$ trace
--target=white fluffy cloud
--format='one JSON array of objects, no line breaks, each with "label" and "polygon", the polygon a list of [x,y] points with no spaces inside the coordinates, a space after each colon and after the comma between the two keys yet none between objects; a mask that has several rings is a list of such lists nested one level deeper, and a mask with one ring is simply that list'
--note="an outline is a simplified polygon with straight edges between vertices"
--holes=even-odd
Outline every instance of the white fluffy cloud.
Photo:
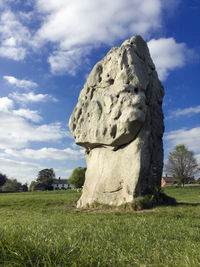
[{"label": "white fluffy cloud", "polygon": [[182,116],[190,116],[195,114],[199,114],[200,112],[200,104],[199,106],[186,108],[184,109],[177,109],[170,112],[169,111],[169,116],[168,114],[167,119],[176,119]]},{"label": "white fluffy cloud", "polygon": [[200,127],[195,127],[197,128],[186,129],[182,129],[169,132],[165,134],[165,138],[169,143],[171,147],[182,144],[186,145],[188,148],[196,153],[199,153],[200,151]]},{"label": "white fluffy cloud", "polygon": [[55,141],[65,137],[72,137],[69,133],[63,129],[60,123],[56,122],[57,123],[38,125],[34,124],[28,121],[29,120],[33,122],[38,122],[42,120],[42,117],[38,113],[38,111],[27,109],[14,109],[14,101],[7,97],[2,97],[0,100],[0,109],[1,113],[0,120],[1,129],[0,134],[0,149],[13,148],[19,148],[27,146],[30,142]]},{"label": "white fluffy cloud", "polygon": [[[0,29],[0,56],[8,57],[15,60],[19,60],[23,59],[31,48],[35,49],[44,46],[48,43],[54,44],[49,52],[48,62],[50,63],[51,72],[55,74],[60,73],[67,72],[72,75],[76,73],[78,68],[83,65],[87,55],[92,52],[92,49],[103,44],[112,45],[119,39],[124,39],[136,34],[140,34],[147,38],[151,37],[153,33],[162,27],[162,19],[164,12],[168,14],[176,9],[181,0],[172,1],[156,0],[115,0],[115,3],[105,0],[78,0],[74,1],[64,0],[37,0],[32,5],[33,11],[26,14],[14,13],[9,9],[9,1],[7,6],[1,14]],[[158,71],[159,75],[162,80],[166,79],[170,71],[185,64],[185,59],[189,51],[184,43],[177,44],[173,38],[162,39],[156,40],[150,40],[149,46]],[[33,18],[43,18],[38,24],[41,26],[32,33],[30,28],[24,26],[25,17],[29,18],[31,13]],[[35,16],[32,15],[35,11]]]},{"label": "white fluffy cloud", "polygon": [[[24,89],[29,91],[28,93],[24,93],[14,92],[9,94],[9,97],[22,104],[30,102],[41,102],[52,101],[57,102],[58,100],[54,97],[48,94],[36,94],[32,91],[29,90],[34,90],[37,86],[38,88],[38,84],[30,80],[18,79],[13,76],[3,76],[3,77],[7,82],[13,86]],[[11,101],[13,100],[8,100]]]},{"label": "white fluffy cloud", "polygon": [[[63,1],[65,0],[56,1],[50,0],[47,5],[47,0],[37,0],[37,7],[39,12],[43,13],[45,19],[37,34],[37,42],[44,44],[49,41],[57,45],[57,49],[50,55],[48,60],[50,64],[52,73],[59,73],[64,71],[74,75],[86,55],[91,52],[93,48],[102,44],[106,44],[113,45],[116,40],[126,38],[136,34],[140,34],[145,37],[149,37],[155,31],[162,27],[162,17],[164,10],[168,12],[174,11],[180,1],[171,1],[167,2],[159,0],[131,0],[116,0],[114,5],[111,1],[101,0],[95,1],[91,0],[81,1],[82,0],[72,1]],[[179,44],[172,38],[162,38],[158,40],[152,39],[148,44],[158,72],[160,79],[165,80],[170,71],[185,64],[187,56],[190,51],[183,42]]]},{"label": "white fluffy cloud", "polygon": [[58,42],[60,47],[63,49],[70,49],[75,46],[99,43],[109,43],[114,41],[118,38],[123,38],[133,33],[139,33],[145,35],[151,31],[160,27],[161,13],[161,0],[131,0],[133,1],[125,0],[116,0],[114,4],[110,1],[104,0],[89,0],[81,1],[83,0],[69,1],[61,0],[57,1],[51,0],[37,0],[37,5],[39,12],[42,12],[44,16],[44,22],[38,33],[38,37],[43,41],[47,40],[48,41]]},{"label": "white fluffy cloud", "polygon": [[184,66],[189,56],[191,55],[192,51],[188,49],[185,43],[176,43],[176,41],[172,38],[161,38],[157,40],[153,39],[148,42],[148,46],[152,57],[157,69],[159,77],[161,80],[165,80],[169,74],[169,71],[173,70],[176,68]]},{"label": "white fluffy cloud", "polygon": [[0,100],[0,111],[7,112],[13,107],[13,101],[7,97],[1,97]]},{"label": "white fluffy cloud", "polygon": [[0,20],[0,56],[9,58],[17,61],[19,60],[23,60],[27,52],[27,48],[26,50],[27,45],[30,45],[31,41],[31,36],[29,31],[25,26],[21,24],[14,13],[7,8],[6,9],[5,11],[1,13]]},{"label": "white fluffy cloud", "polygon": [[20,103],[35,102],[45,102],[50,100],[56,102],[57,102],[57,99],[48,94],[36,94],[32,92],[26,93],[22,93],[22,94],[15,92],[10,94],[9,93],[9,97],[15,100]]},{"label": "white fluffy cloud", "polygon": [[[17,180],[23,183],[29,182],[27,183],[30,184],[32,180],[36,180],[38,172],[43,169],[46,168],[50,168],[54,165],[50,164],[45,164],[45,166],[42,165],[37,163],[32,163],[28,161],[19,160],[13,159],[8,159],[0,155],[0,168],[1,172],[6,174],[9,178],[17,178]],[[68,178],[72,172],[74,170],[63,168],[55,167],[54,170],[55,172],[57,177]]]},{"label": "white fluffy cloud", "polygon": [[14,115],[20,116],[33,121],[34,122],[38,122],[42,120],[42,118],[38,113],[38,111],[34,110],[26,109],[22,109],[14,110],[14,104],[13,100],[7,97],[1,97],[0,100],[0,110],[2,113],[2,117],[4,113],[8,116],[10,115],[12,117]]},{"label": "white fluffy cloud", "polygon": [[23,79],[21,80],[16,78],[12,76],[3,76],[4,79],[7,80],[8,83],[17,87],[25,89],[32,89],[37,87],[38,86],[37,83],[33,82],[34,81],[24,80]]},{"label": "white fluffy cloud", "polygon": [[3,57],[9,58],[13,60],[20,61],[18,60],[23,60],[25,56],[26,52],[26,49],[22,47],[14,47],[4,46],[4,45],[0,47],[0,56]]},{"label": "white fluffy cloud", "polygon": [[[0,168],[1,172],[6,174],[9,178],[15,178],[19,179],[19,181],[24,183],[26,182],[30,183],[31,181],[36,179],[36,176],[40,170],[44,168],[44,167],[39,164],[32,163],[23,161],[19,161],[11,159],[8,159],[0,157]],[[17,174],[17,178],[16,176]]]},{"label": "white fluffy cloud", "polygon": [[58,73],[62,73],[67,70],[67,72],[71,75],[75,75],[77,70],[80,65],[80,62],[83,62],[87,54],[89,54],[90,50],[90,48],[88,47],[86,48],[81,48],[83,49],[78,48],[67,51],[56,51],[49,57],[48,61],[50,64],[51,68],[51,72],[55,74]]},{"label": "white fluffy cloud", "polygon": [[20,116],[8,113],[3,112],[1,113],[0,122],[1,127],[0,136],[0,145],[1,149],[14,148],[22,148],[28,146],[30,142],[39,142],[52,141],[56,141],[68,136],[68,132],[63,129],[62,128],[60,123],[56,123],[39,125],[32,124]]},{"label": "white fluffy cloud", "polygon": [[[49,41],[57,45],[57,49],[50,55],[49,60],[52,72],[60,72],[64,70],[73,75],[80,63],[84,54],[85,56],[85,50],[87,50],[102,44],[106,44],[113,45],[116,40],[125,38],[135,34],[139,34],[147,36],[152,32],[160,28],[161,23],[162,5],[160,0],[131,0],[116,0],[114,4],[110,1],[104,0],[84,0],[69,1],[61,0],[57,1],[51,0],[37,0],[37,6],[38,12],[43,13],[44,21],[41,27],[38,31],[36,38],[37,42],[43,45]],[[73,60],[72,64],[68,64]]]},{"label": "white fluffy cloud", "polygon": [[34,122],[39,122],[43,119],[42,118],[38,113],[39,112],[35,110],[25,109],[19,109],[17,110],[13,110],[13,114],[24,118],[30,120]]},{"label": "white fluffy cloud", "polygon": [[83,158],[84,157],[84,153],[83,149],[77,150],[76,150],[69,148],[64,149],[48,148],[45,147],[38,150],[28,149],[19,150],[7,149],[5,150],[5,154],[14,157],[24,158],[38,160],[44,159],[51,160],[57,160],[59,161],[72,159],[70,160],[78,160]]}]

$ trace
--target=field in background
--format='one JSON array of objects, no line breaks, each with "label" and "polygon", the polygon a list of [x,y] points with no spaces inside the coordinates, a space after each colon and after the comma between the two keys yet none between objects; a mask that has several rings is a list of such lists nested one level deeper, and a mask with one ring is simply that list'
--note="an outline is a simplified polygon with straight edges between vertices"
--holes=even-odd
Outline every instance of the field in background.
[{"label": "field in background", "polygon": [[11,194],[0,194],[0,265],[5,266],[106,266],[200,266],[200,187],[191,187],[181,188],[169,187],[164,190],[169,195],[176,198],[181,204],[171,207],[158,207],[151,210],[147,210],[138,212],[130,212],[87,210],[80,211],[75,208],[75,203],[81,194],[73,191],[23,193]]}]

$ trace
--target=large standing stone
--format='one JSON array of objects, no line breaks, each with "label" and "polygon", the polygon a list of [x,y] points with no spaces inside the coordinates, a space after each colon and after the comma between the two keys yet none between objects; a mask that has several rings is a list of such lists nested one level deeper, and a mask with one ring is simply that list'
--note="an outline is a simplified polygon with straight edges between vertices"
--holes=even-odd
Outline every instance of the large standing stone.
[{"label": "large standing stone", "polygon": [[86,177],[82,195],[78,202],[77,207],[85,207],[91,203],[96,202],[113,205],[119,205],[125,202],[130,202],[135,197],[151,192],[155,186],[160,186],[163,164],[163,148],[162,139],[164,128],[163,122],[162,103],[164,92],[163,86],[159,80],[146,43],[140,36],[134,36],[123,43],[121,47],[115,47],[110,50],[103,60],[96,64],[88,77],[85,85],[80,94],[78,102],[70,119],[70,128],[77,144],[85,147],[85,154],[87,166]]}]

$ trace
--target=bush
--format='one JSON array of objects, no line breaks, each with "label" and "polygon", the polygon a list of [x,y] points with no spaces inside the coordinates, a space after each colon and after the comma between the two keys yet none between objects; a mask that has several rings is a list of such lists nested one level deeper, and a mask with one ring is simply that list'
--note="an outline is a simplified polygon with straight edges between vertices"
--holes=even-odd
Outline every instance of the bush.
[{"label": "bush", "polygon": [[2,192],[17,192],[22,191],[22,184],[20,183],[15,179],[7,179],[6,183],[4,184],[2,188]]},{"label": "bush", "polygon": [[152,208],[156,206],[165,205],[174,205],[176,204],[176,200],[173,198],[168,196],[162,192],[158,193],[160,194],[150,194],[136,198],[133,200],[132,205],[133,210],[137,210],[148,209]]},{"label": "bush", "polygon": [[0,173],[0,187],[2,187],[6,182],[8,178],[7,177],[5,174]]},{"label": "bush", "polygon": [[73,185],[74,188],[82,188],[83,185],[85,180],[85,176],[86,168],[78,167],[77,168],[73,170],[71,177],[68,179],[68,183],[72,185]]},{"label": "bush", "polygon": [[153,194],[149,194],[135,198],[132,202],[128,202],[121,205],[117,207],[118,206],[112,206],[105,204],[101,204],[97,202],[93,202],[92,204],[88,205],[88,209],[89,208],[100,210],[120,211],[138,211],[146,209],[150,209],[157,206],[172,205],[176,205],[177,202],[176,202],[175,198],[173,198],[165,194],[161,188],[155,188]]}]

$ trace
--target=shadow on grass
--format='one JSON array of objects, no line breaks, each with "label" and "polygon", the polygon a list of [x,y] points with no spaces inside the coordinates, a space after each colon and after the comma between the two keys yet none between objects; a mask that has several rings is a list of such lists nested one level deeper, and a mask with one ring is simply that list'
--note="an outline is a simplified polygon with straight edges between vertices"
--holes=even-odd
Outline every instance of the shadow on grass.
[{"label": "shadow on grass", "polygon": [[81,210],[93,212],[97,211],[116,212],[116,211],[121,212],[132,212],[137,211],[148,210],[153,209],[160,206],[176,206],[177,204],[176,200],[173,198],[163,193],[158,193],[160,194],[149,194],[135,198],[132,202],[127,202],[119,206],[116,206],[94,202],[86,207],[87,208],[81,209]]},{"label": "shadow on grass", "polygon": [[171,207],[184,206],[189,206],[193,207],[200,206],[199,202],[194,203],[190,202],[178,202],[175,198],[170,196],[159,189],[160,190],[155,190],[154,194],[146,194],[146,195],[135,198],[132,202],[127,202],[119,206],[116,206],[94,202],[86,207],[79,210],[90,212],[131,212],[147,210],[153,210],[158,207]]},{"label": "shadow on grass", "polygon": [[176,205],[179,206],[185,205],[188,206],[200,206],[200,202],[195,203],[181,202],[177,202]]}]

